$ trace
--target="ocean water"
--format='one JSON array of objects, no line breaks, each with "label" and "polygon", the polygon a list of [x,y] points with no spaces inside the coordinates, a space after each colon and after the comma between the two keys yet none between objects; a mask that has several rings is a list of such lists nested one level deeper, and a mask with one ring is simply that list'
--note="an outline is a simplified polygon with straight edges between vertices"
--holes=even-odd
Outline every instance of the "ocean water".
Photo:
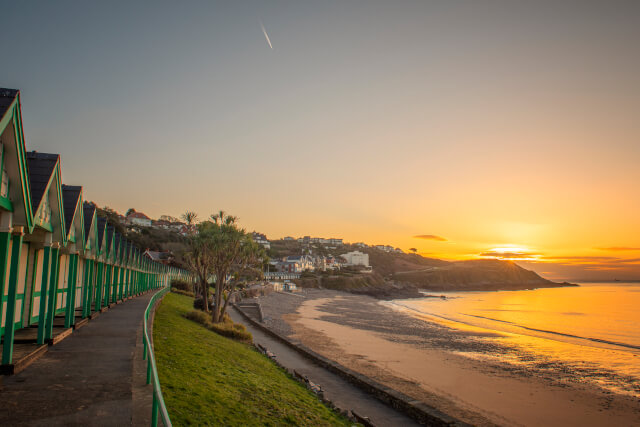
[{"label": "ocean water", "polygon": [[485,340],[496,344],[494,351],[478,353],[466,352],[464,356],[511,365],[532,373],[541,373],[563,380],[594,383],[613,392],[640,396],[640,283],[584,283],[579,287],[551,288],[522,291],[470,292],[434,292],[428,294],[446,297],[398,300],[385,303],[412,316],[439,322],[451,328],[469,331],[471,339]]}]

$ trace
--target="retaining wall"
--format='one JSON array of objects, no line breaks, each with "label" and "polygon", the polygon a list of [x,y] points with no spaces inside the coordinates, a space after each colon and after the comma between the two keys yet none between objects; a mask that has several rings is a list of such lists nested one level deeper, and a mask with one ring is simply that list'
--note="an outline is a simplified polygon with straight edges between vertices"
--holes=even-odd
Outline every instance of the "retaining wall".
[{"label": "retaining wall", "polygon": [[288,338],[268,328],[251,317],[235,304],[235,309],[251,324],[271,336],[284,343],[315,363],[336,374],[394,408],[409,416],[424,425],[431,426],[469,426],[469,425],[404,394],[379,383],[368,377],[345,367],[340,364],[317,353],[297,341]]}]

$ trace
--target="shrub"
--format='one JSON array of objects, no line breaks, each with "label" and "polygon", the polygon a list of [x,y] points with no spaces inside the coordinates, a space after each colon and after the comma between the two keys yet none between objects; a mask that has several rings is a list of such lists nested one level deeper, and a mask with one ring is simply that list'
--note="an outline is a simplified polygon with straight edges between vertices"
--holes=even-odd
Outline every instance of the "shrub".
[{"label": "shrub", "polygon": [[212,323],[208,325],[208,328],[214,332],[226,337],[241,341],[250,342],[252,341],[252,334],[246,330],[244,325],[231,322],[222,322],[220,323]]},{"label": "shrub", "polygon": [[[204,310],[204,301],[202,297],[200,297],[195,299],[193,305],[194,309],[199,310]],[[210,297],[209,300],[209,306],[210,308],[213,307],[213,297]]]},{"label": "shrub", "polygon": [[189,291],[185,291],[180,289],[171,288],[171,292],[187,296],[191,297],[195,297],[195,295],[194,293]]},{"label": "shrub", "polygon": [[188,319],[201,324],[208,327],[210,324],[210,315],[207,313],[203,311],[199,310],[193,310],[185,314],[185,316]]},{"label": "shrub", "polygon": [[182,291],[193,292],[193,285],[191,282],[183,280],[172,280],[171,285],[172,289],[177,289]]},{"label": "shrub", "polygon": [[211,320],[210,314],[200,310],[193,310],[185,314],[185,317],[190,320],[200,324],[217,333],[220,335],[240,341],[249,342],[253,341],[251,333],[247,331],[244,325],[233,322],[227,313],[224,314],[223,321],[219,323],[212,323]]}]

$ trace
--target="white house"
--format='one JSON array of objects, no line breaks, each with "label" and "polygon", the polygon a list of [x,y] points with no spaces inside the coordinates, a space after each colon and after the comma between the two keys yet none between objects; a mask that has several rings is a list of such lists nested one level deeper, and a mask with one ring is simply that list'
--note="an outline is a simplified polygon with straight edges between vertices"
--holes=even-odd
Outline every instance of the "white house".
[{"label": "white house", "polygon": [[262,246],[266,249],[270,249],[270,243],[266,237],[266,235],[261,233],[253,232],[252,235],[252,239],[257,243]]},{"label": "white house", "polygon": [[285,262],[290,263],[296,263],[299,265],[300,271],[314,271],[314,265],[313,258],[308,255],[301,255],[299,256],[288,256]]},{"label": "white house", "polygon": [[365,253],[358,251],[352,251],[340,256],[345,259],[348,265],[356,265],[369,266],[369,255]]},{"label": "white house", "polygon": [[152,220],[144,214],[140,212],[133,211],[128,214],[126,218],[128,224],[136,226],[140,226],[149,227],[152,225]]}]

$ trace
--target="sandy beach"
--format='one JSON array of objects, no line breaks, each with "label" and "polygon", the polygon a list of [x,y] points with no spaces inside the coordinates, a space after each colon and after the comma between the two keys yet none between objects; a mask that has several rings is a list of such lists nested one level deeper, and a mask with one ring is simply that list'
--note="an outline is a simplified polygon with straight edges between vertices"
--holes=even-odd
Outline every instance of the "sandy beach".
[{"label": "sandy beach", "polygon": [[298,295],[275,293],[260,298],[266,325],[305,344],[312,349],[344,365],[455,417],[476,425],[525,425],[529,426],[570,425],[640,425],[640,396],[616,394],[596,386],[562,365],[537,371],[514,364],[464,356],[471,348],[475,354],[504,352],[506,360],[512,350],[481,338],[493,333],[475,329],[462,330],[449,327],[444,323],[415,318],[387,307],[374,298],[333,291],[309,289]]}]

